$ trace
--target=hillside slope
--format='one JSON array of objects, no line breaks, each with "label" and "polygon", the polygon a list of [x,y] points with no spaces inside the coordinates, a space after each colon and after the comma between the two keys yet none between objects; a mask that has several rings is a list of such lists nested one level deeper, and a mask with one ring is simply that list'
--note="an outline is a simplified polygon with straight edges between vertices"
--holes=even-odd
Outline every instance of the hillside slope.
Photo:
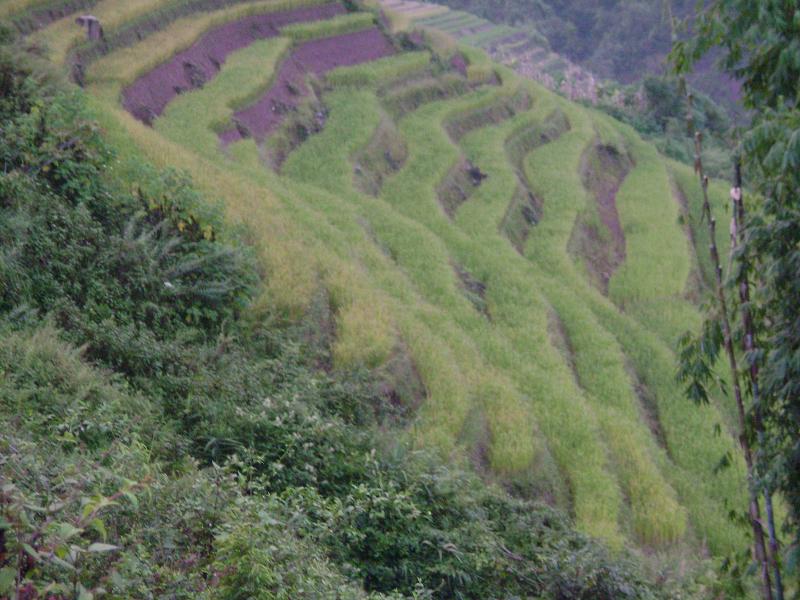
[{"label": "hillside slope", "polygon": [[[388,37],[380,16],[324,1],[146,1],[98,0],[91,9],[104,23],[105,41],[85,44],[71,15],[46,25],[28,37],[81,80],[104,129],[118,147],[129,146],[158,166],[184,168],[205,195],[219,199],[230,222],[245,227],[266,280],[257,305],[286,319],[316,319],[321,335],[314,341],[330,351],[333,372],[365,367],[382,374],[386,399],[416,414],[405,435],[415,444],[454,457],[467,456],[487,481],[496,481],[518,495],[542,499],[571,513],[580,529],[618,548],[629,545],[665,550],[677,545],[721,555],[743,546],[743,533],[726,519],[727,506],[743,503],[743,465],[716,472],[718,461],[736,446],[726,427],[732,410],[724,401],[698,408],[688,404],[674,380],[676,336],[700,320],[694,303],[708,273],[693,250],[697,205],[690,168],[667,162],[628,128],[603,115],[578,106],[496,64],[475,48],[453,47],[413,33]],[[214,43],[214,30],[250,20],[224,43]],[[724,190],[713,189],[716,206],[724,210]]]}]

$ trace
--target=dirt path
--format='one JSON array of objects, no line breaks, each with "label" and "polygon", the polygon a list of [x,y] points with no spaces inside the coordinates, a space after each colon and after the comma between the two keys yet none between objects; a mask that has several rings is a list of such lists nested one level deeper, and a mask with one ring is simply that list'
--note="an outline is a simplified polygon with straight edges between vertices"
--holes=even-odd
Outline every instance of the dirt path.
[{"label": "dirt path", "polygon": [[352,33],[310,41],[297,47],[281,65],[274,83],[256,103],[236,113],[234,118],[238,126],[220,134],[220,140],[226,145],[242,138],[243,131],[259,143],[276,130],[289,113],[293,111],[310,92],[306,79],[309,74],[321,76],[338,67],[355,65],[379,59],[396,53],[393,45],[376,27]]},{"label": "dirt path", "polygon": [[123,106],[138,119],[149,124],[162,113],[168,104],[176,95],[202,86],[214,77],[230,54],[259,40],[279,35],[280,28],[290,24],[328,19],[345,12],[343,5],[337,2],[328,4],[247,17],[218,27],[208,32],[196,43],[188,49],[176,54],[168,61],[138,79],[123,91]]}]

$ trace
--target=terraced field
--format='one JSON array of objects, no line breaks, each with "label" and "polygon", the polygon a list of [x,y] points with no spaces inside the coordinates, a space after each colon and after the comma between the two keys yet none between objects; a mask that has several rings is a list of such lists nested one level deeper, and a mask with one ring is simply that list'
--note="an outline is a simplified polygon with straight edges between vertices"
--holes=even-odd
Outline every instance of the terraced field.
[{"label": "terraced field", "polygon": [[449,9],[440,5],[406,0],[380,0],[379,4],[394,20],[406,23],[411,22],[415,26],[441,33],[456,40],[460,43],[480,48],[486,51],[493,60],[507,66],[520,75],[538,82],[550,89],[561,93],[572,100],[582,100],[597,103],[599,83],[591,73],[550,50],[548,40],[538,31],[496,24],[465,12]]},{"label": "terraced field", "polygon": [[[126,154],[137,151],[159,165],[184,169],[254,241],[267,283],[253,313],[333,323],[321,341],[332,346],[335,370],[366,366],[383,374],[387,396],[416,415],[407,435],[415,444],[434,447],[455,460],[470,460],[487,479],[570,510],[580,528],[617,546],[633,543],[658,551],[679,545],[721,553],[743,546],[742,535],[725,517],[727,505],[743,503],[743,465],[714,473],[720,458],[735,447],[726,432],[731,408],[723,401],[698,409],[685,400],[674,379],[676,337],[700,319],[694,304],[710,269],[694,252],[698,202],[690,170],[666,161],[630,129],[569,101],[491,61],[483,51],[418,36],[390,37],[377,13],[347,11],[344,4],[326,2],[147,0],[150,13],[116,0],[99,0],[92,10],[108,17],[105,42],[85,44],[72,15],[43,25],[33,36],[82,81],[101,122],[121,149],[117,169],[127,169]],[[426,21],[475,39],[491,32],[469,15],[426,12]],[[724,189],[713,189],[716,207],[724,209]]]}]

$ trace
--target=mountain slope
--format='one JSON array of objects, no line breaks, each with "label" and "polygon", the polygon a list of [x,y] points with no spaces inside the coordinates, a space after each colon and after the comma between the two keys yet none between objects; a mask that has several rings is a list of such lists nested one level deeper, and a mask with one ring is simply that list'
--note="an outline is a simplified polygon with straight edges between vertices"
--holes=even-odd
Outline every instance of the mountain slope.
[{"label": "mountain slope", "polygon": [[[685,167],[666,162],[633,131],[600,114],[571,103],[497,65],[476,49],[445,47],[415,34],[398,36],[391,57],[322,72],[301,52],[316,40],[334,39],[326,48],[345,65],[352,50],[344,36],[375,29],[377,18],[361,13],[264,28],[259,41],[224,56],[217,69],[194,82],[195,65],[186,66],[186,86],[149,125],[121,106],[122,93],[142,76],[198,42],[215,27],[250,16],[320,4],[316,2],[152,2],[164,18],[143,21],[113,0],[101,0],[93,10],[109,17],[105,45],[64,47],[71,20],[57,21],[35,34],[36,43],[51,46],[53,59],[79,65],[92,104],[117,146],[131,145],[155,164],[186,169],[205,193],[221,200],[230,222],[246,227],[267,278],[260,303],[290,318],[326,315],[334,370],[365,366],[384,373],[387,397],[417,412],[408,439],[449,456],[467,455],[484,475],[521,494],[542,498],[571,511],[581,529],[619,547],[630,543],[664,549],[680,541],[721,555],[742,545],[742,533],[726,520],[726,503],[739,503],[743,492],[743,465],[713,473],[720,458],[735,447],[731,435],[714,436],[715,424],[725,430],[727,406],[692,407],[674,381],[676,336],[700,318],[689,297],[700,276],[677,192],[692,180]],[[267,93],[275,82],[284,87],[280,101],[267,106],[264,114],[280,114],[279,126],[257,141],[237,115]],[[311,79],[307,89],[274,74],[294,62]],[[221,135],[233,128],[245,137],[231,143]],[[724,195],[715,189],[715,202],[723,207]]]}]

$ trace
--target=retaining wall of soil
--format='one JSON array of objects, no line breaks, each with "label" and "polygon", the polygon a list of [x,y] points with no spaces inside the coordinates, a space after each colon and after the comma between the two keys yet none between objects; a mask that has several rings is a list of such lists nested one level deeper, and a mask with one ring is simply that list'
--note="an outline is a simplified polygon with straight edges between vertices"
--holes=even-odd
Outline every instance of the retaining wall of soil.
[{"label": "retaining wall of soil", "polygon": [[449,171],[437,188],[437,196],[440,204],[445,213],[452,219],[461,205],[468,200],[486,177],[480,169],[462,157]]},{"label": "retaining wall of soil", "polygon": [[339,2],[251,16],[222,25],[208,32],[190,48],[178,53],[169,60],[138,79],[123,91],[122,105],[138,119],[150,125],[176,95],[202,86],[216,75],[229,54],[247,46],[258,40],[279,35],[281,27],[295,23],[329,19],[346,11]]},{"label": "retaining wall of soil", "polygon": [[460,114],[447,120],[445,124],[445,129],[453,140],[457,142],[468,133],[478,128],[498,124],[513,117],[518,113],[529,110],[532,105],[532,99],[526,91],[521,90],[512,95],[501,99],[494,103],[487,106]]},{"label": "retaining wall of soil", "polygon": [[276,76],[274,83],[257,102],[235,113],[234,118],[236,127],[222,133],[219,137],[224,144],[229,144],[245,136],[253,137],[259,144],[270,134],[276,131],[287,115],[294,111],[303,99],[311,93],[307,80],[308,75],[322,76],[335,68],[355,65],[372,61],[394,54],[395,48],[389,39],[376,27],[350,33],[316,40],[299,45],[282,64]]},{"label": "retaining wall of soil", "polygon": [[514,168],[518,183],[513,197],[508,207],[500,226],[501,233],[507,237],[521,255],[524,251],[524,247],[531,230],[541,219],[543,210],[542,201],[533,194],[533,188],[524,169],[524,161],[530,152],[542,145],[554,141],[571,128],[570,124],[563,112],[556,108],[543,122],[525,126],[512,134],[505,142],[506,154]]},{"label": "retaining wall of soil", "polygon": [[608,283],[615,272],[624,261],[626,256],[626,241],[616,204],[616,196],[621,186],[634,164],[627,152],[610,145],[604,145],[598,140],[587,149],[582,157],[581,174],[584,186],[595,199],[597,214],[602,225],[605,229],[605,236],[595,225],[577,221],[570,245],[577,248],[578,253],[583,257],[589,272],[594,278],[603,293],[608,293]]}]

